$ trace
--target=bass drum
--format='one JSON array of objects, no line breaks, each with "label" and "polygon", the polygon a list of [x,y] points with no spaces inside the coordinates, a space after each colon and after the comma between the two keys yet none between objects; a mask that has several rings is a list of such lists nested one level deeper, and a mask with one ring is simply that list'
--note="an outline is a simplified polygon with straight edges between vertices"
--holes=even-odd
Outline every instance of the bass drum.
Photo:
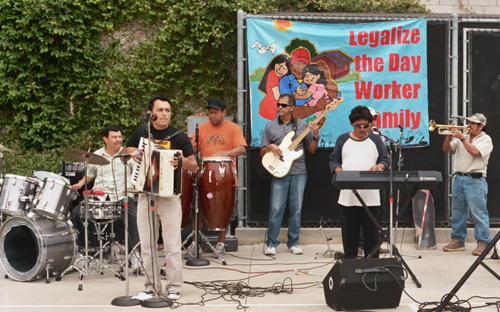
[{"label": "bass drum", "polygon": [[0,230],[0,264],[7,275],[12,279],[18,281],[30,281],[39,279],[47,276],[47,270],[52,274],[64,271],[68,267],[75,261],[77,235],[70,221],[59,221],[42,217],[31,219],[23,217],[12,217],[5,222]]}]

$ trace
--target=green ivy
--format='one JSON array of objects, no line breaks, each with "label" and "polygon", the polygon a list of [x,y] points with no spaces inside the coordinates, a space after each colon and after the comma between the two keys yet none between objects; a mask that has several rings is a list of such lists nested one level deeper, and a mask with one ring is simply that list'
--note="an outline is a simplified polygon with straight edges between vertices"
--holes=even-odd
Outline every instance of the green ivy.
[{"label": "green ivy", "polygon": [[319,0],[142,0],[0,0],[0,140],[5,146],[21,150],[21,155],[9,155],[4,159],[9,173],[25,174],[31,170],[59,171],[60,161],[65,159],[64,152],[69,149],[95,149],[101,146],[100,132],[103,127],[112,123],[122,126],[126,138],[142,124],[149,99],[156,94],[165,94],[172,99],[174,115],[172,121],[173,126],[186,131],[186,116],[204,110],[207,98],[220,97],[228,101],[230,113],[236,113],[237,45],[236,14],[240,9],[251,14],[278,12],[378,12],[393,13],[410,12],[426,13],[425,8],[416,0],[347,0],[341,1]]}]

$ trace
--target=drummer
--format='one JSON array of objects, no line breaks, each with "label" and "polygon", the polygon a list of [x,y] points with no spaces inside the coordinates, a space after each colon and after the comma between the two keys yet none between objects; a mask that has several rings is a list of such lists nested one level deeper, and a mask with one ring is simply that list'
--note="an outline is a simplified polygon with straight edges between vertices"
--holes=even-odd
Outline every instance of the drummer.
[{"label": "drummer", "polygon": [[[108,165],[95,165],[89,164],[87,171],[87,183],[94,181],[93,190],[103,191],[105,196],[95,196],[101,201],[120,201],[122,209],[122,217],[124,220],[124,205],[125,191],[124,168],[122,158],[112,158],[122,151],[122,131],[120,127],[116,125],[111,125],[104,128],[102,135],[104,143],[104,147],[94,152],[94,154],[101,156],[110,162]],[[137,214],[136,205],[133,198],[133,194],[128,194],[128,209],[129,251],[139,243],[139,237],[137,227]],[[85,246],[84,227],[82,220],[84,216],[80,216],[80,204],[72,210],[72,222],[79,231],[78,240],[81,247]],[[72,186],[79,191],[85,184],[85,175],[79,182]],[[127,180],[129,179],[133,166],[133,161],[129,161],[127,171]],[[132,257],[132,266],[135,270],[139,259]]]},{"label": "drummer", "polygon": [[[233,163],[236,167],[236,157],[245,153],[247,147],[247,143],[239,126],[231,121],[225,119],[227,104],[222,100],[217,98],[213,98],[208,100],[208,110],[209,120],[199,126],[199,150],[201,159],[208,156],[228,156],[233,159]],[[225,255],[225,238],[228,230],[224,231],[218,231],[218,242],[216,246],[217,251],[223,256]],[[185,256],[194,257],[195,253],[195,245],[193,241],[188,248]],[[237,196],[235,196],[232,216],[231,220],[233,220],[237,213]],[[196,151],[196,130],[190,138]],[[203,218],[199,218],[199,230],[203,225]],[[192,219],[192,228],[195,228],[195,221]],[[214,252],[214,258],[219,258]],[[235,181],[237,187],[237,178]]]}]

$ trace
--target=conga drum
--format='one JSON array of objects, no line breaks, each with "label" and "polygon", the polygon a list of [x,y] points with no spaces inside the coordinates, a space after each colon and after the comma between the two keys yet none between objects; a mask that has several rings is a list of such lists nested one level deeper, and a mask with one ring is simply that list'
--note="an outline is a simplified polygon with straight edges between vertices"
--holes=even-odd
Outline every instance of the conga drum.
[{"label": "conga drum", "polygon": [[182,169],[182,176],[181,195],[180,195],[182,211],[182,215],[181,228],[184,228],[187,224],[191,210],[191,206],[193,198],[193,193],[194,173],[189,172],[184,166]]},{"label": "conga drum", "polygon": [[235,178],[236,174],[233,162],[230,157],[220,156],[213,156],[211,157],[203,157],[202,162],[202,168],[200,174],[200,199],[206,226],[209,230],[218,231],[222,231],[227,230],[229,223],[234,203],[235,193]]}]

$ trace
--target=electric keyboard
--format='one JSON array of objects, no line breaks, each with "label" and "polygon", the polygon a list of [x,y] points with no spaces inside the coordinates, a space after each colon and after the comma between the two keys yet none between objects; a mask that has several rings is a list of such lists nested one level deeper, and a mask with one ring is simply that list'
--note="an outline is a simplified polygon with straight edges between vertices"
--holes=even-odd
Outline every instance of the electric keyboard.
[{"label": "electric keyboard", "polygon": [[[351,171],[343,170],[338,172],[333,176],[332,183],[339,189],[389,189],[390,185],[390,171]],[[401,189],[405,186],[414,189],[426,189],[433,190],[439,188],[442,182],[442,177],[440,172],[436,171],[393,171],[393,189]]]}]

